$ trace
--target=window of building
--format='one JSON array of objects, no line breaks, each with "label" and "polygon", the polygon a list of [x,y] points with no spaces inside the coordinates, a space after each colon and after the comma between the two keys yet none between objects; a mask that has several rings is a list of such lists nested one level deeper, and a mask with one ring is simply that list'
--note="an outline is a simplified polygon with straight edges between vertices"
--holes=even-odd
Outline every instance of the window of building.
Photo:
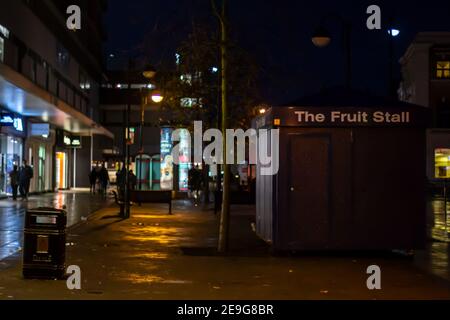
[{"label": "window of building", "polygon": [[0,62],[3,62],[4,60],[4,40],[1,36],[0,38]]},{"label": "window of building", "polygon": [[22,157],[23,143],[22,139],[14,137],[1,134],[0,137],[0,195],[11,194],[12,190],[11,190],[9,178],[9,174],[13,169],[15,165],[20,166],[22,161]]},{"label": "window of building", "polygon": [[436,75],[438,79],[450,79],[450,61],[437,61],[436,66]]},{"label": "window of building", "polygon": [[435,152],[435,178],[442,179],[450,178],[450,149],[436,149]]},{"label": "window of building", "polygon": [[45,169],[46,155],[46,151],[45,146],[40,146],[39,149],[39,154],[38,173],[38,191],[40,192],[44,192],[45,190]]},{"label": "window of building", "polygon": [[184,108],[192,108],[197,106],[198,104],[198,99],[194,98],[181,98],[180,101],[180,106]]},{"label": "window of building", "polygon": [[10,32],[6,27],[0,24],[0,36],[2,36],[7,39],[9,38]]},{"label": "window of building", "polygon": [[59,43],[57,45],[57,60],[60,65],[64,67],[68,67],[70,63],[70,55],[68,51],[64,46]]},{"label": "window of building", "polygon": [[79,73],[79,77],[80,87],[82,90],[86,90],[87,91],[91,89],[91,85],[90,80],[86,73],[82,70],[80,69]]}]

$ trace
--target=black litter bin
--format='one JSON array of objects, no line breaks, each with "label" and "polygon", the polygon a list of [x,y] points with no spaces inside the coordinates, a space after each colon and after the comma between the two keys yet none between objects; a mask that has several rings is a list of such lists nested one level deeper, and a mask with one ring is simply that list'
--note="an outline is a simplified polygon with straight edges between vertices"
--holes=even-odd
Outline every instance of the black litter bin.
[{"label": "black litter bin", "polygon": [[65,210],[50,208],[38,208],[27,211],[25,220],[23,262],[23,276],[27,279],[63,279],[65,272],[66,225],[67,223],[67,214]]}]

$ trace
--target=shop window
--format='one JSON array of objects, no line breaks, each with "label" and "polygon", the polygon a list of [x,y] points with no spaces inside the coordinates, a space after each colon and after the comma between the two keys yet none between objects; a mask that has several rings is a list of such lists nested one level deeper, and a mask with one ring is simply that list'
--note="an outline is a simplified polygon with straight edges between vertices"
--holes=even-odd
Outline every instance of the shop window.
[{"label": "shop window", "polygon": [[9,136],[4,135],[0,135],[0,194],[3,195],[7,194],[11,194],[11,190],[9,178],[9,174],[13,169],[15,165],[20,166],[22,161],[22,154],[23,142],[21,139]]},{"label": "shop window", "polygon": [[435,177],[439,179],[445,179],[450,178],[450,149],[436,149],[435,152]]},{"label": "shop window", "polygon": [[450,61],[437,61],[436,66],[436,75],[438,79],[450,79]]},{"label": "shop window", "polygon": [[82,90],[90,90],[91,88],[91,84],[89,78],[85,72],[80,69],[79,73],[79,77],[80,87]]},{"label": "shop window", "polygon": [[45,146],[40,146],[39,149],[39,154],[38,173],[38,191],[42,192],[45,191],[45,169],[46,151]]}]

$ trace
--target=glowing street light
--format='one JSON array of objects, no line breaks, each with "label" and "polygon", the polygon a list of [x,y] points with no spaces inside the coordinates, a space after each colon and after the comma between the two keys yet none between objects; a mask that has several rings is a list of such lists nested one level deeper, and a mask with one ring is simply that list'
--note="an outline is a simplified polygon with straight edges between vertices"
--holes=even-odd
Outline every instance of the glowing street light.
[{"label": "glowing street light", "polygon": [[315,46],[319,48],[322,48],[326,47],[330,44],[331,40],[331,36],[329,32],[322,26],[321,26],[317,28],[312,37],[312,41]]},{"label": "glowing street light", "polygon": [[161,103],[164,99],[163,95],[161,94],[162,93],[156,92],[152,94],[151,98],[154,103]]},{"label": "glowing street light", "polygon": [[396,37],[400,34],[400,30],[393,28],[392,28],[388,30],[388,34],[392,36],[392,37]]},{"label": "glowing street light", "polygon": [[[350,89],[352,80],[352,64],[351,57],[352,59],[351,37],[352,27],[349,22],[339,15],[330,14],[328,17],[330,19],[337,19],[342,25],[344,33],[343,41],[346,53],[345,57],[346,71],[346,85],[348,89]],[[314,32],[311,38],[312,42],[316,47],[321,48],[325,48],[331,43],[332,39],[331,33],[326,29],[322,23]]]},{"label": "glowing street light", "polygon": [[151,79],[155,77],[157,72],[155,68],[153,66],[149,65],[147,65],[142,73],[143,76],[148,79]]}]

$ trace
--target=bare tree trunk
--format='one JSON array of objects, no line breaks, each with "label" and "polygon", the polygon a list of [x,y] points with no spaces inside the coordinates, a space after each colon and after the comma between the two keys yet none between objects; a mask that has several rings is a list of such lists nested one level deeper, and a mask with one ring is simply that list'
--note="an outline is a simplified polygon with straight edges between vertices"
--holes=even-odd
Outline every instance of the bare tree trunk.
[{"label": "bare tree trunk", "polygon": [[204,186],[203,184],[204,200],[204,204],[207,205],[210,203],[210,199],[209,176],[209,165],[208,165],[204,163],[203,168],[203,178]]},{"label": "bare tree trunk", "polygon": [[[227,73],[227,44],[228,38],[226,20],[226,0],[222,0],[222,9],[220,13],[218,12],[215,4],[215,0],[212,0],[214,10],[219,20],[221,29],[221,86],[222,120],[222,131],[223,137],[226,137],[226,132],[228,125],[228,111],[227,96],[228,92]],[[220,221],[219,235],[218,252],[220,253],[224,253],[228,251],[229,241],[230,214],[230,195],[229,197],[230,189],[230,166],[226,164],[226,156],[227,146],[226,139],[224,139],[223,148],[224,173],[223,180],[223,192],[222,209]]]}]

